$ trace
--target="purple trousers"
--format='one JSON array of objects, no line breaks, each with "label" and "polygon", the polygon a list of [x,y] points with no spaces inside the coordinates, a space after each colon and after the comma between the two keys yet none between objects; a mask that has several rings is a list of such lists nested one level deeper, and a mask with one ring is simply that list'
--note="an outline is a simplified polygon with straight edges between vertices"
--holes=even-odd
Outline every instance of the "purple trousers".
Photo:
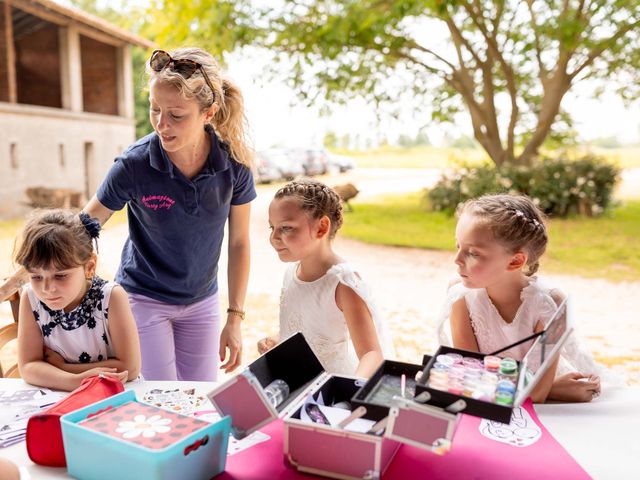
[{"label": "purple trousers", "polygon": [[171,305],[139,294],[129,293],[129,300],[137,326],[141,346],[142,360],[142,374],[146,380],[171,380],[216,381],[219,363],[220,317],[218,292],[191,305]]}]

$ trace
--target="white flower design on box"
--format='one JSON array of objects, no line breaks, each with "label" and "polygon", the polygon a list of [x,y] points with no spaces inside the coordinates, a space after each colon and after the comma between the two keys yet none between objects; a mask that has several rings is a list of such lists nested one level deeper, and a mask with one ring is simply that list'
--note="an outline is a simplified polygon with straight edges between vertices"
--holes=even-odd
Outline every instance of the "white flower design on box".
[{"label": "white flower design on box", "polygon": [[154,437],[157,434],[170,432],[171,427],[167,426],[173,421],[171,419],[162,417],[161,415],[153,415],[148,417],[144,415],[136,415],[132,421],[125,421],[119,422],[119,426],[116,430],[117,433],[122,433],[123,438],[135,438],[141,435],[146,438]]}]

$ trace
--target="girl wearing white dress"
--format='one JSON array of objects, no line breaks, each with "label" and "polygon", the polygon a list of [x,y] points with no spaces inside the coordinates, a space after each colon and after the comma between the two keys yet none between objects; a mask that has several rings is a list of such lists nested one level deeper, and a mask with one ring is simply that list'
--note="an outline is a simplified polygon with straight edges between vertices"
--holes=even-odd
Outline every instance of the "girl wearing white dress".
[{"label": "girl wearing white dress", "polygon": [[[488,195],[465,202],[458,211],[459,218],[456,229],[457,254],[455,260],[461,281],[449,288],[449,299],[439,327],[441,344],[448,344],[444,328],[449,318],[452,343],[457,348],[484,353],[491,353],[543,329],[565,296],[561,291],[546,286],[534,276],[539,266],[539,260],[545,251],[548,239],[542,213],[527,196]],[[572,334],[562,352],[561,368],[557,359],[531,395],[537,403],[550,399],[565,401],[589,401],[600,392],[600,379],[595,374],[596,364],[578,348],[575,338]],[[500,354],[521,360],[534,342],[531,340]],[[591,370],[587,374],[570,370],[584,368]]]},{"label": "girl wearing white dress", "polygon": [[[388,352],[386,337],[383,324],[372,301],[369,289],[356,270],[335,253],[332,248],[332,240],[343,222],[341,201],[336,192],[322,183],[312,180],[302,180],[289,183],[277,192],[269,207],[270,242],[282,261],[291,263],[284,277],[280,302],[280,324],[279,339],[283,340],[300,330],[327,372],[369,377],[383,360],[383,348]],[[268,337],[258,342],[258,351],[263,353],[277,344],[278,339]]]},{"label": "girl wearing white dress", "polygon": [[93,242],[100,232],[100,223],[85,213],[76,214],[65,210],[47,210],[39,213],[27,223],[22,234],[21,244],[16,253],[16,262],[27,270],[31,281],[21,296],[18,333],[18,364],[22,378],[30,384],[63,390],[72,390],[78,387],[84,378],[99,374],[116,377],[123,382],[136,378],[140,372],[141,356],[137,330],[125,291],[119,286],[95,276],[97,257],[93,250]]}]

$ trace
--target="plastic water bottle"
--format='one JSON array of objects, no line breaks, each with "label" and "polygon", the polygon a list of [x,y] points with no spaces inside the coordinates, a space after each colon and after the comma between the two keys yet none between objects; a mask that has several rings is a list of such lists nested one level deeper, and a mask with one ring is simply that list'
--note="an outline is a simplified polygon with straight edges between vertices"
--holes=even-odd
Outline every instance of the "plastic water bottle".
[{"label": "plastic water bottle", "polygon": [[264,388],[264,391],[269,401],[275,409],[279,405],[289,396],[290,390],[288,384],[284,380],[280,379],[276,379]]}]

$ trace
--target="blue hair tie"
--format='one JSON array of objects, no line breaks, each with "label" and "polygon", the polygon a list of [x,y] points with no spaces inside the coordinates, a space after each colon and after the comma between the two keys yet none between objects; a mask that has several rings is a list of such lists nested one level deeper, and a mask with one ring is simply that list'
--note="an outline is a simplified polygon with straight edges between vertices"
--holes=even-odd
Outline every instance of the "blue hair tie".
[{"label": "blue hair tie", "polygon": [[99,221],[95,218],[90,217],[90,215],[85,212],[80,212],[79,217],[87,233],[91,239],[95,241],[96,253],[98,250],[97,239],[99,236],[101,230],[101,226]]}]

